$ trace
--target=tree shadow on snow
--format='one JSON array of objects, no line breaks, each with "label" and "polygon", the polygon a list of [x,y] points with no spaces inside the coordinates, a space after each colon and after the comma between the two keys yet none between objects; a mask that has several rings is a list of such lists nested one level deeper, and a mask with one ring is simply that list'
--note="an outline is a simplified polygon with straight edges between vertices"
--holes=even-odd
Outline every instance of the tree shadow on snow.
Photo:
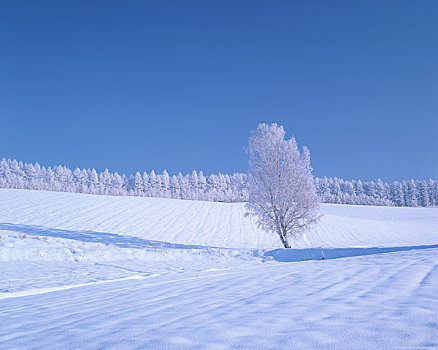
[{"label": "tree shadow on snow", "polygon": [[152,240],[145,239],[137,237],[120,235],[111,233],[86,230],[75,230],[59,229],[36,225],[30,225],[6,223],[0,223],[0,230],[5,230],[17,232],[28,235],[54,237],[93,243],[100,243],[108,245],[113,245],[122,248],[151,249],[199,249],[218,248],[218,247],[195,245],[189,245]]},{"label": "tree shadow on snow", "polygon": [[268,257],[276,261],[283,262],[294,262],[312,260],[317,260],[334,259],[358,256],[407,251],[414,250],[438,248],[438,244],[432,245],[405,246],[393,247],[386,247],[380,248],[376,247],[366,248],[319,248],[297,249],[283,249],[285,248],[271,250],[264,253],[264,257]]}]

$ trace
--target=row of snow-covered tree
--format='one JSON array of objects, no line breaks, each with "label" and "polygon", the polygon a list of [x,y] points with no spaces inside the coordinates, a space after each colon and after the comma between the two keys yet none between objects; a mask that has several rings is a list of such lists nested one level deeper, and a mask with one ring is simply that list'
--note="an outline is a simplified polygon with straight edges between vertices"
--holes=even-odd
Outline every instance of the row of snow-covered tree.
[{"label": "row of snow-covered tree", "polygon": [[128,177],[117,173],[110,173],[107,168],[102,172],[98,172],[94,169],[77,169],[72,170],[65,166],[45,167],[38,164],[31,164],[3,158],[0,162],[0,187],[56,191],[125,196],[138,196],[228,202],[243,202],[247,196],[245,184],[245,175],[237,173],[232,175],[224,174],[213,174],[205,177],[202,172],[193,171],[191,175],[184,175],[180,174],[171,176],[165,171],[161,174],[157,174],[152,170],[149,174],[145,172],[143,174],[137,173]]},{"label": "row of snow-covered tree", "polygon": [[315,184],[318,195],[324,203],[336,203],[349,204],[372,205],[395,206],[403,206],[414,207],[421,206],[425,207],[432,206],[438,206],[438,182],[431,179],[427,181],[409,180],[397,181],[390,183],[385,183],[381,180],[368,182],[356,181],[345,181],[341,179],[324,177],[315,179]]},{"label": "row of snow-covered tree", "polygon": [[[138,172],[134,175],[128,176],[111,173],[106,169],[102,172],[98,172],[94,169],[77,169],[72,170],[64,166],[47,167],[3,158],[0,162],[0,187],[98,194],[128,196],[140,196],[226,202],[242,202],[247,200],[248,196],[246,184],[246,174],[236,173],[232,175],[224,174],[212,174],[205,177],[202,172],[193,171],[189,176],[180,174],[171,176],[165,171],[161,174],[157,174],[153,171],[141,174]],[[324,203],[332,203],[375,205],[420,206],[438,206],[438,182],[433,180],[425,181],[406,180],[401,182],[385,183],[380,180],[376,182],[346,181],[336,178],[325,178],[315,178],[316,192]]]}]

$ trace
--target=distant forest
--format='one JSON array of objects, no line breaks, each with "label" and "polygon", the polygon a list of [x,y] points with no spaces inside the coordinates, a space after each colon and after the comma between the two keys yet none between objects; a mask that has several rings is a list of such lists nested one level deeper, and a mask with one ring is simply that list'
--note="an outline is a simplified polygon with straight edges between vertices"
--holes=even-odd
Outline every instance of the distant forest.
[{"label": "distant forest", "polygon": [[[245,202],[247,198],[246,175],[242,173],[226,174],[213,174],[206,176],[200,171],[185,175],[180,174],[171,176],[165,171],[161,174],[157,174],[153,171],[141,174],[138,172],[134,175],[127,176],[123,174],[111,173],[106,169],[102,172],[98,172],[94,169],[77,169],[72,170],[64,166],[47,167],[3,158],[0,162],[0,188],[11,188],[41,190],[123,196],[138,196],[224,202]],[[340,178],[314,178],[317,193],[323,203],[331,203],[365,205],[396,206],[418,207],[438,206],[438,182],[434,180],[406,180],[387,183],[380,180],[368,182],[357,180],[347,181]]]}]

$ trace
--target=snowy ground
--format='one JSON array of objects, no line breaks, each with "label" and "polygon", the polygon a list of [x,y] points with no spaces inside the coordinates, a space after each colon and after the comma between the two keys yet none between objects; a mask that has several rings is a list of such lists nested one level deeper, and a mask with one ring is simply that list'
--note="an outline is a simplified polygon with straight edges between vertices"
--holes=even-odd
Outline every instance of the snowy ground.
[{"label": "snowy ground", "polygon": [[19,190],[0,189],[0,349],[302,349],[438,349],[438,208],[405,208],[322,205],[324,216],[320,223],[290,250],[281,249],[277,238],[260,231],[252,219],[243,217],[244,205],[131,197],[116,197]]}]

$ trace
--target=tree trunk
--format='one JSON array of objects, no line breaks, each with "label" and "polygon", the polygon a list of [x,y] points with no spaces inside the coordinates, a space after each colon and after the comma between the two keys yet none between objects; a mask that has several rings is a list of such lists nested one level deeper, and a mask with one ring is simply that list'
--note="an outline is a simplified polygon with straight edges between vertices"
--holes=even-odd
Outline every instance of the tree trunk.
[{"label": "tree trunk", "polygon": [[284,236],[283,233],[280,233],[279,235],[282,242],[285,248],[291,248],[291,247],[288,242],[285,234]]}]

